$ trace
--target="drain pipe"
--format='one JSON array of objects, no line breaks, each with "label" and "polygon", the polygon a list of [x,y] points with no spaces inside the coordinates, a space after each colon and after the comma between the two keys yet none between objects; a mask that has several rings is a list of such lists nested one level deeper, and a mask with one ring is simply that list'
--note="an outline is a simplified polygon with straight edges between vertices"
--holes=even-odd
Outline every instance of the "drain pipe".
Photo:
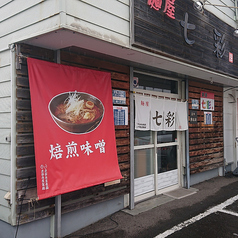
[{"label": "drain pipe", "polygon": [[11,148],[11,189],[10,191],[11,195],[10,199],[11,209],[11,225],[15,226],[17,224],[16,213],[16,52],[16,48],[14,44],[10,44],[12,45],[9,45],[11,62],[11,134],[10,138]]},{"label": "drain pipe", "polygon": [[[185,136],[185,140],[186,146],[185,144],[186,158],[186,164],[185,162],[186,170],[186,188],[189,189],[190,187],[190,166],[189,159],[190,161],[189,154],[189,126],[187,130],[186,131]],[[188,79],[186,76],[186,88],[185,93],[186,100],[188,103],[189,95],[188,83]],[[189,107],[187,102],[187,110],[189,114]]]},{"label": "drain pipe", "polygon": [[131,117],[130,124],[130,186],[129,203],[129,207],[131,210],[134,209],[135,204],[134,199],[134,119],[133,121],[134,115],[134,107],[133,88],[133,67],[130,67],[130,119]]}]

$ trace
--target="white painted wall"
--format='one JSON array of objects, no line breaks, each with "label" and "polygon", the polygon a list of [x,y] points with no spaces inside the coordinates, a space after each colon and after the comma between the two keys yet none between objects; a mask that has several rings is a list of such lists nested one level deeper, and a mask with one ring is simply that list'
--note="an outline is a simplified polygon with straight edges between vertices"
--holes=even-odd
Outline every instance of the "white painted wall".
[{"label": "white painted wall", "polygon": [[33,37],[37,35],[45,33],[51,30],[57,29],[59,25],[60,21],[59,14],[60,9],[59,4],[60,1],[54,0],[47,0],[43,1],[39,0],[33,0],[29,1],[21,0],[9,1],[8,0],[8,4],[2,5],[1,2],[7,2],[6,0],[0,2],[0,22],[1,26],[0,31],[0,51],[4,50],[8,48],[9,44],[17,42],[27,38]]},{"label": "white painted wall", "polygon": [[231,164],[231,167],[233,171],[236,167],[236,162],[235,164],[236,158],[235,146],[236,128],[236,107],[237,105],[235,91],[233,90],[229,90],[229,88],[224,88],[223,108],[224,130],[224,157],[226,161],[226,165]]},{"label": "white painted wall", "polygon": [[91,0],[71,0],[67,1],[66,10],[66,27],[74,31],[89,35],[93,37],[97,38],[117,44],[125,46],[129,46],[130,22],[129,24],[130,17],[129,0],[103,0],[99,1]]},{"label": "white painted wall", "polygon": [[0,22],[1,26],[0,31],[0,51],[1,51],[7,48],[9,44],[14,43],[38,36],[46,33],[58,30],[60,28],[65,28],[103,40],[124,46],[129,46],[130,22],[130,9],[129,4],[130,0],[101,0],[99,1],[91,0],[30,0],[32,1],[18,0],[12,1],[8,0],[0,0]]},{"label": "white painted wall", "polygon": [[237,24],[235,20],[235,9],[233,8],[223,7],[206,5],[206,3],[214,4],[218,5],[229,6],[235,6],[234,0],[207,0],[205,4],[205,12],[206,10],[211,12],[223,21],[235,28],[237,28]]},{"label": "white painted wall", "polygon": [[9,137],[11,132],[10,130],[11,124],[10,126],[11,118],[11,91],[10,58],[10,52],[7,48],[7,50],[0,52],[0,220],[8,221],[10,214],[10,207],[8,203],[4,198],[5,194],[10,191],[11,183],[11,177],[10,179],[11,170],[10,151],[11,147],[10,142],[6,141],[6,137]]},{"label": "white painted wall", "polygon": [[[4,199],[4,195],[11,190],[11,148],[10,143],[5,140],[10,135],[11,131],[11,69],[9,45],[13,43],[20,42],[27,39],[33,38],[46,33],[58,30],[60,28],[65,28],[103,40],[124,46],[129,46],[129,11],[129,0],[102,0],[98,1],[92,0],[32,0],[28,1],[24,0],[0,0],[0,93],[0,219],[10,223],[10,218],[11,211],[7,201]],[[14,143],[14,138],[11,143]]]}]

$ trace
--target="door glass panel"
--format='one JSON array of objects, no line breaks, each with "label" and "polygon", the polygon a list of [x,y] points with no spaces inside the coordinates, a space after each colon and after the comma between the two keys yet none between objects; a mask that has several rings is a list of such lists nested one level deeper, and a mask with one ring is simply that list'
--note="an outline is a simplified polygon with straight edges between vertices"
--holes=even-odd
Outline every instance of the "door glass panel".
[{"label": "door glass panel", "polygon": [[157,145],[158,143],[162,143],[175,142],[177,139],[177,132],[175,131],[158,131],[157,134]]},{"label": "door glass panel", "polygon": [[174,146],[170,146],[157,148],[157,155],[158,169],[158,173],[160,173],[172,170],[177,169],[177,147],[176,145]]},{"label": "door glass panel", "polygon": [[134,152],[134,156],[135,158],[134,160],[135,166],[135,170],[134,175],[135,173],[135,178],[143,177],[144,176],[154,174],[154,156],[153,149],[143,149],[139,150],[135,150]]},{"label": "door glass panel", "polygon": [[143,131],[135,130],[134,133],[134,146],[143,145],[147,145],[152,144],[154,143],[154,139],[153,139],[154,137],[152,135],[152,131]]}]

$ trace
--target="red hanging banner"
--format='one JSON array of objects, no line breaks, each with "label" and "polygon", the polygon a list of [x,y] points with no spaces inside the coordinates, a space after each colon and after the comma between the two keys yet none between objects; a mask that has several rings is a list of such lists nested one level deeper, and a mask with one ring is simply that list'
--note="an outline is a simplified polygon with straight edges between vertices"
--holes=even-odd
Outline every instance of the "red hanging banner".
[{"label": "red hanging banner", "polygon": [[42,199],[73,191],[122,178],[119,168],[117,155],[113,114],[111,79],[111,74],[104,72],[67,66],[34,59],[28,58],[28,68],[30,88],[35,151],[37,186],[38,199]]}]

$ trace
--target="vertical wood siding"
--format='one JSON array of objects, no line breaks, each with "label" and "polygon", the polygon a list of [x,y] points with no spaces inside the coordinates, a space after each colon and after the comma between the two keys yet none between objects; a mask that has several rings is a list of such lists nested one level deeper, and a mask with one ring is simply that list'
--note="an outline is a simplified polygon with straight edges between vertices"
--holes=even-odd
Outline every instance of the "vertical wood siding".
[{"label": "vertical wood siding", "polygon": [[[17,191],[18,197],[24,194],[24,190],[28,186],[25,199],[30,200],[24,200],[20,224],[35,220],[40,219],[54,214],[54,198],[45,199],[40,201],[35,201],[37,196],[36,191],[36,177],[34,151],[33,129],[32,125],[31,110],[29,87],[26,59],[21,57],[19,63],[17,70]],[[129,179],[130,159],[129,155],[130,149],[129,138],[129,126],[117,126],[115,131],[119,166],[123,177],[121,183],[105,187],[103,184],[62,195],[62,213],[64,213],[110,199],[129,193]],[[83,67],[111,72],[112,84],[113,89],[126,90],[127,104],[129,108],[129,67],[123,66],[94,57],[86,56],[86,53],[76,48],[69,48],[61,51],[61,58],[62,64],[79,67]],[[25,45],[18,45],[18,52],[26,56],[42,59],[53,62],[54,60],[54,52],[49,50]],[[17,210],[17,214],[21,211],[18,203]]]},{"label": "vertical wood siding", "polygon": [[224,157],[223,146],[223,88],[219,86],[192,81],[189,81],[189,113],[192,109],[192,99],[196,99],[199,100],[199,106],[200,104],[200,92],[202,91],[214,93],[215,97],[215,109],[212,114],[213,125],[204,125],[204,111],[200,110],[201,109],[197,110],[198,124],[193,124],[189,123],[189,144],[190,166],[190,170],[191,174],[202,172],[213,169],[223,166]]}]

